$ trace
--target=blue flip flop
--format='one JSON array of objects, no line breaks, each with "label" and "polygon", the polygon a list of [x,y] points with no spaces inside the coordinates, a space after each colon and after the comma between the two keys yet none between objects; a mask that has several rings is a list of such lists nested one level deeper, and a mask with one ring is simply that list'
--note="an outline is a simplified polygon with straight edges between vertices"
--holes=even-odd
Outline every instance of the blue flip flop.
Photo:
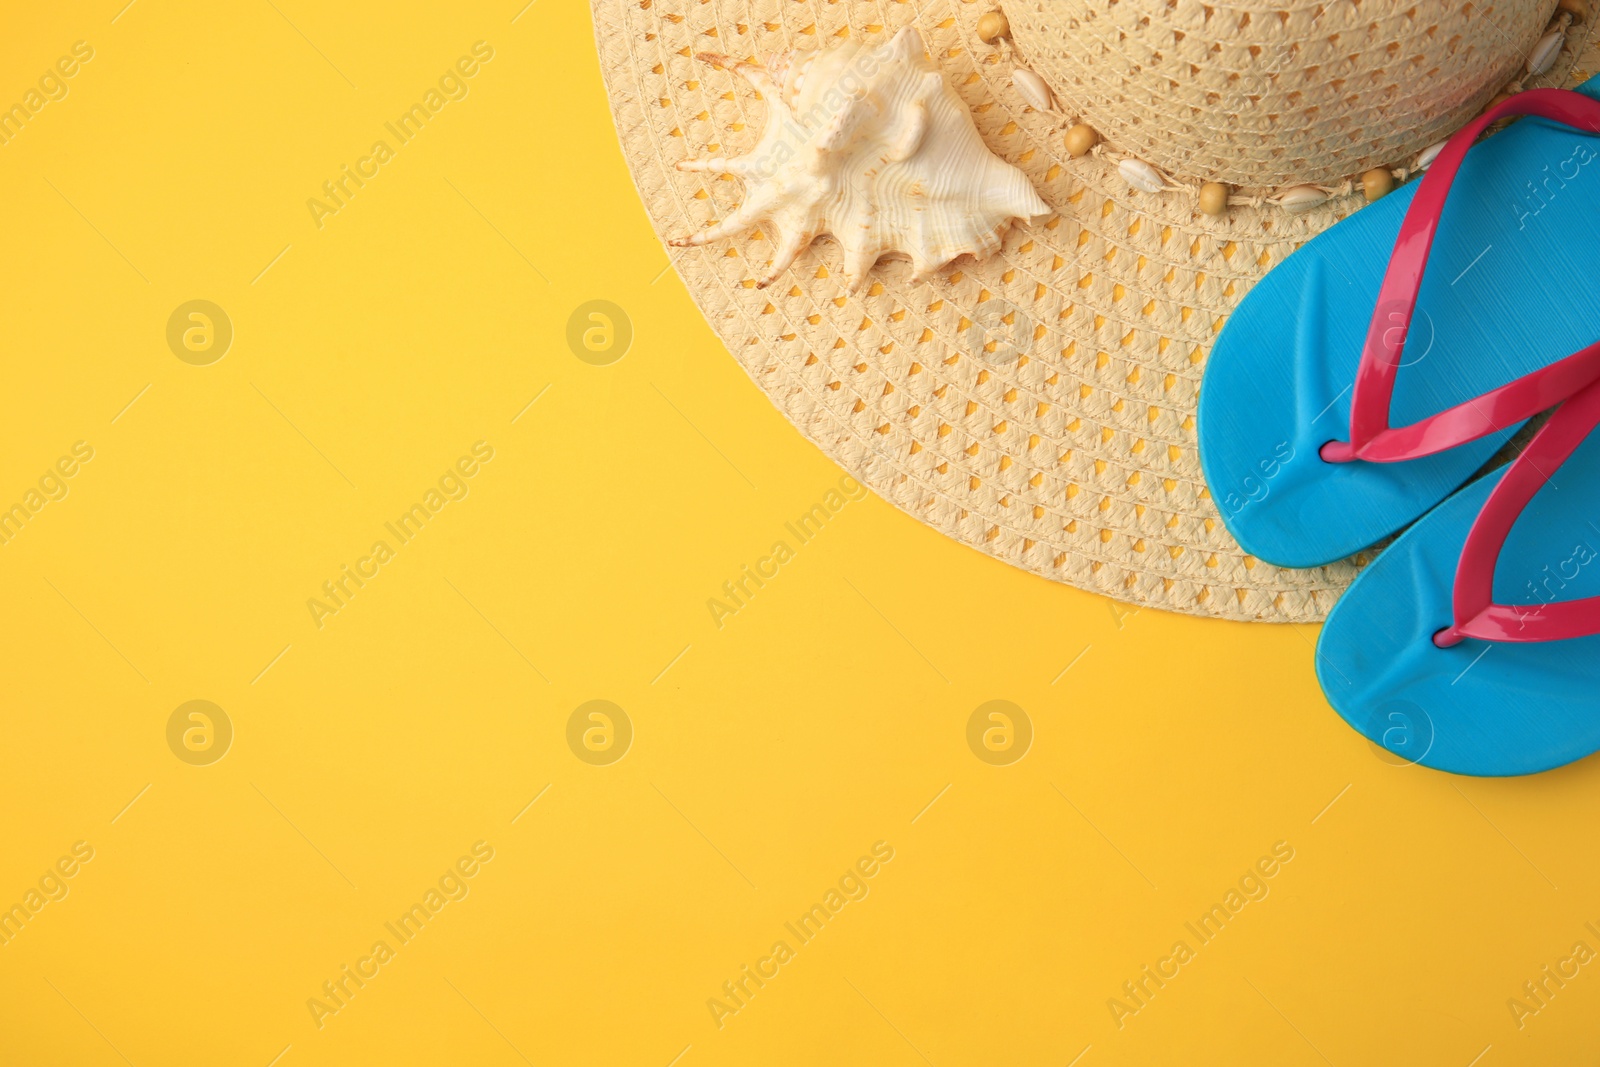
[{"label": "blue flip flop", "polygon": [[1316,648],[1316,671],[1329,702],[1357,731],[1405,761],[1460,774],[1495,776],[1528,774],[1556,767],[1600,750],[1600,431],[1599,381],[1565,402],[1515,462],[1456,493],[1409,529],[1363,571],[1331,611]]},{"label": "blue flip flop", "polygon": [[[1525,419],[1571,395],[1595,374],[1600,303],[1574,290],[1574,279],[1600,276],[1600,145],[1599,76],[1574,91],[1534,89],[1497,104],[1451,139],[1421,182],[1412,182],[1328,229],[1271,270],[1234,310],[1210,356],[1202,384],[1198,416],[1199,451],[1205,478],[1227,527],[1247,553],[1283,567],[1313,567],[1347,557],[1416,520],[1482,467]],[[1515,114],[1533,114],[1480,144],[1471,142],[1492,123]]]}]

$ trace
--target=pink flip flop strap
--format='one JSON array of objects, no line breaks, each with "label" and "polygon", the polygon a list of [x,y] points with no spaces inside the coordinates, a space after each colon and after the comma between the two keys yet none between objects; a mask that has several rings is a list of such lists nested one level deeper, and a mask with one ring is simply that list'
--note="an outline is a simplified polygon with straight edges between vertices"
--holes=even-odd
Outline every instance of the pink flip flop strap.
[{"label": "pink flip flop strap", "polygon": [[1404,427],[1390,427],[1394,387],[1428,257],[1450,187],[1476,137],[1493,122],[1512,115],[1536,115],[1591,133],[1600,133],[1600,101],[1567,89],[1533,89],[1514,95],[1491,108],[1451,137],[1421,180],[1401,226],[1380,291],[1353,386],[1349,442],[1329,441],[1320,452],[1327,462],[1397,462],[1431,455],[1508,428],[1573,395],[1600,375],[1600,342],[1493,390]]},{"label": "pink flip flop strap", "polygon": [[1600,596],[1545,604],[1509,605],[1493,602],[1494,571],[1512,528],[1534,496],[1600,422],[1600,382],[1593,383],[1564,402],[1508,469],[1491,493],[1467,536],[1457,569],[1453,595],[1453,625],[1435,634],[1434,643],[1440,647],[1451,647],[1465,638],[1509,642],[1541,642],[1600,634]]}]

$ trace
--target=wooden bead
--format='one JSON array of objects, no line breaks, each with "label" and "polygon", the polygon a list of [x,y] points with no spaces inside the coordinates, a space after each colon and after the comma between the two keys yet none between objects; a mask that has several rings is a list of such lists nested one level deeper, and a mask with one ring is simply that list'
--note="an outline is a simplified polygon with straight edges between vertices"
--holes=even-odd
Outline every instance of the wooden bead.
[{"label": "wooden bead", "polygon": [[1213,216],[1221,216],[1226,212],[1229,193],[1229,188],[1225,184],[1214,182],[1208,182],[1203,184],[1199,192],[1198,205],[1201,212]]},{"label": "wooden bead", "polygon": [[1587,0],[1560,0],[1557,6],[1557,11],[1569,13],[1574,23],[1580,22],[1588,17],[1588,7]]},{"label": "wooden bead", "polygon": [[1071,157],[1078,158],[1088,153],[1099,141],[1099,135],[1093,128],[1086,124],[1080,123],[1073,126],[1065,133],[1065,147]]},{"label": "wooden bead", "polygon": [[1392,174],[1387,168],[1374,168],[1362,174],[1362,187],[1368,202],[1374,202],[1391,192],[1394,187],[1394,179]]},{"label": "wooden bead", "polygon": [[982,14],[977,23],[977,34],[980,40],[987,44],[992,44],[998,39],[1009,36],[1009,24],[1005,15],[997,10],[992,10]]},{"label": "wooden bead", "polygon": [[[1510,99],[1516,94],[1512,91],[1503,91],[1494,96],[1485,107],[1486,111],[1495,107]],[[1516,121],[1519,116],[1509,115],[1496,120],[1490,127],[1491,132],[1503,129]]]}]

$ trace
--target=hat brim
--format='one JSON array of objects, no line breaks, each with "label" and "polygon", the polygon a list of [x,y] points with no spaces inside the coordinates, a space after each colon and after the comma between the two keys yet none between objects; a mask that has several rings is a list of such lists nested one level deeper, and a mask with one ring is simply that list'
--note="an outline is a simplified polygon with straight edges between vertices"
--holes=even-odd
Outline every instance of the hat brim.
[{"label": "hat brim", "polygon": [[[1068,158],[1061,135],[1064,115],[1036,112],[1011,87],[1008,66],[975,36],[980,4],[858,1],[819,5],[770,0],[728,5],[656,0],[593,0],[597,45],[623,153],[653,225],[663,240],[691,234],[736,209],[744,190],[732,176],[677,172],[677,161],[714,152],[732,156],[755,145],[766,106],[736,75],[694,59],[710,49],[743,59],[916,25],[992,151],[1025,171],[1055,214],[1010,228],[1000,252],[981,264],[960,259],[928,282],[912,283],[910,263],[886,257],[856,296],[843,284],[837,245],[820,238],[772,286],[755,287],[775,249],[760,228],[701,248],[671,249],[675,268],[715,331],[755,382],[806,437],[880,496],[956,540],[1044,577],[1139,605],[1230,620],[1320,621],[1356,573],[1359,559],[1302,571],[1274,567],[1250,558],[1227,533],[1202,479],[1194,417],[1205,358],[1229,313],[1257,279],[1301,244],[1363,204],[1359,197],[1337,198],[1310,212],[1292,215],[1273,205],[1235,206],[1221,219],[1203,215],[1191,194],[1132,191],[1108,161]],[[1536,83],[1561,85],[1587,58],[1588,23],[1575,27],[1561,61]]]}]

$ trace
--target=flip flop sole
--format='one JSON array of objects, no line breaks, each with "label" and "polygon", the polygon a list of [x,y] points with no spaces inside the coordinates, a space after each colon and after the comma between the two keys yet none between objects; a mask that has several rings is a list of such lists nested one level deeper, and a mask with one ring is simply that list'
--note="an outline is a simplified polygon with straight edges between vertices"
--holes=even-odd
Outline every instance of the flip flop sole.
[{"label": "flip flop sole", "polygon": [[[1522,775],[1555,768],[1600,750],[1600,635],[1539,643],[1491,642],[1469,639],[1447,650],[1434,646],[1432,635],[1452,622],[1452,591],[1457,565],[1467,534],[1503,471],[1497,471],[1458,492],[1414,525],[1362,572],[1331,612],[1316,647],[1316,671],[1329,702],[1358,732],[1403,760],[1454,773],[1483,776]],[[1494,579],[1494,599],[1501,603],[1534,605],[1600,595],[1600,433],[1594,433],[1573,454],[1527,506],[1508,536]]]},{"label": "flip flop sole", "polygon": [[[1348,438],[1352,385],[1388,258],[1417,184],[1411,182],[1318,235],[1267,274],[1234,310],[1210,356],[1199,399],[1198,432],[1201,467],[1227,527],[1247,552],[1282,567],[1318,566],[1349,556],[1403,527],[1459,486],[1488,460],[1516,427],[1438,455],[1397,463],[1326,463],[1317,452],[1326,441]],[[1535,371],[1600,339],[1600,301],[1584,297],[1582,279],[1600,275],[1600,139],[1542,119],[1525,118],[1471,149],[1451,190],[1422,284],[1394,394],[1392,424],[1406,425]],[[1579,89],[1600,99],[1600,77]]]}]

